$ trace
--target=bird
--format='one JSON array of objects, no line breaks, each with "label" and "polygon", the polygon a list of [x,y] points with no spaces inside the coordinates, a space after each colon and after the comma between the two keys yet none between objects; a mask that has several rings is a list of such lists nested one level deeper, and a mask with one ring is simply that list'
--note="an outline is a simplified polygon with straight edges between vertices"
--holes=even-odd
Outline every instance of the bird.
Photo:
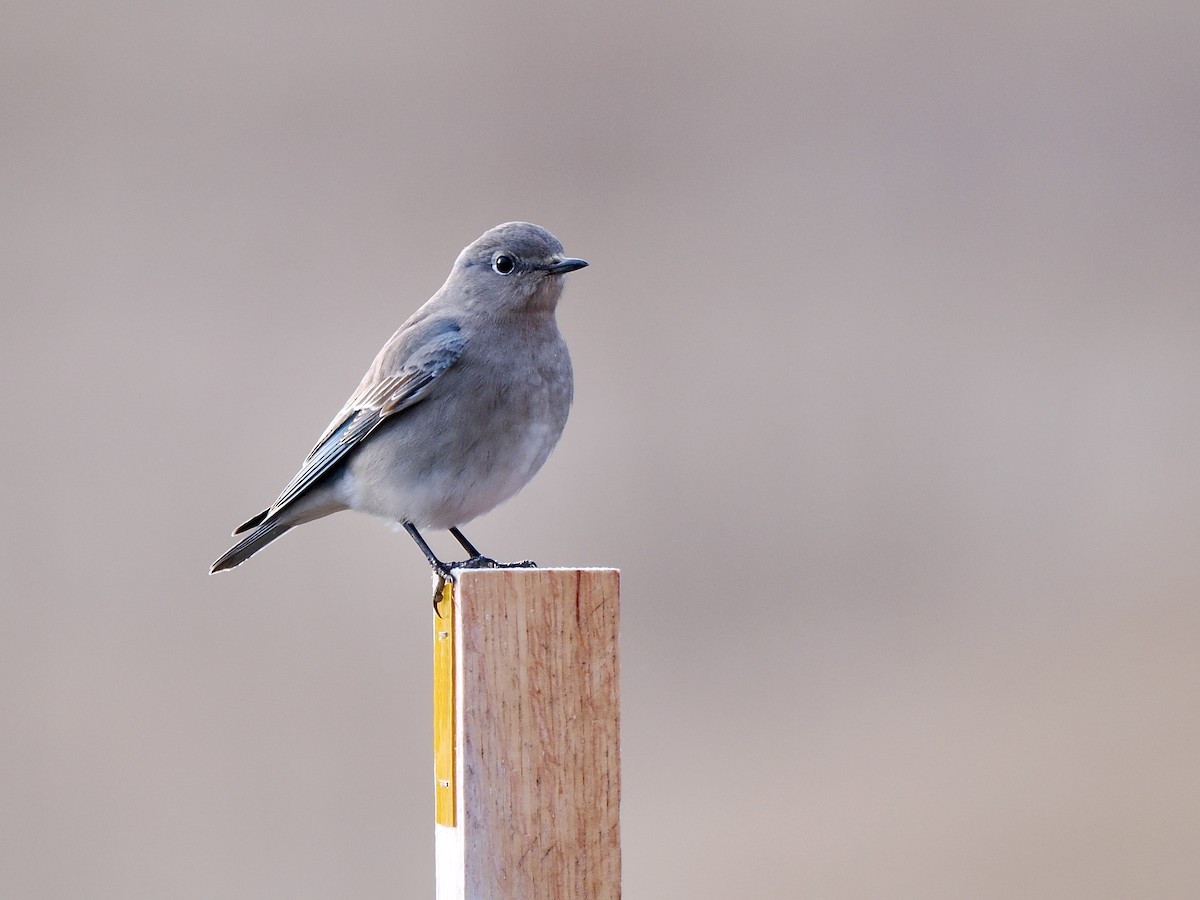
[{"label": "bird", "polygon": [[[443,286],[399,327],[376,356],[359,385],[322,434],[294,476],[271,505],[236,528],[233,536],[245,535],[211,565],[211,573],[233,568],[295,527],[347,508],[397,523],[412,537],[438,577],[438,591],[457,568],[533,566],[529,561],[504,565],[482,555],[460,528],[520,492],[543,465],[562,434],[573,398],[573,375],[569,352],[554,317],[567,274],[589,265],[585,260],[564,255],[563,244],[545,228],[526,222],[506,222],[487,231],[459,253]],[[470,557],[462,562],[443,562],[432,550],[419,529],[447,529]]]}]

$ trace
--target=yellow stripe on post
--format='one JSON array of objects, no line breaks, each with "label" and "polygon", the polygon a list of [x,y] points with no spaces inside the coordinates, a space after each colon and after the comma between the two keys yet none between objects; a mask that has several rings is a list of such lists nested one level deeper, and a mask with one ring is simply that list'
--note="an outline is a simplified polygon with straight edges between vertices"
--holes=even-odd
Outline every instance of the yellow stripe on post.
[{"label": "yellow stripe on post", "polygon": [[455,742],[455,679],[454,584],[448,579],[444,582],[434,618],[434,694],[433,713],[435,768],[435,800],[437,824],[452,827],[456,825]]}]

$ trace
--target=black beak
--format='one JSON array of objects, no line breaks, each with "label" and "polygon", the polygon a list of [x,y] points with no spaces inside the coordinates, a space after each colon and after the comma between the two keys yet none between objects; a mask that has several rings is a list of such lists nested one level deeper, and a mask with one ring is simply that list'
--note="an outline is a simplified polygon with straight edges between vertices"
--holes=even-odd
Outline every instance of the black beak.
[{"label": "black beak", "polygon": [[580,269],[587,266],[588,262],[582,259],[576,258],[561,258],[546,267],[546,271],[552,274],[560,275]]}]

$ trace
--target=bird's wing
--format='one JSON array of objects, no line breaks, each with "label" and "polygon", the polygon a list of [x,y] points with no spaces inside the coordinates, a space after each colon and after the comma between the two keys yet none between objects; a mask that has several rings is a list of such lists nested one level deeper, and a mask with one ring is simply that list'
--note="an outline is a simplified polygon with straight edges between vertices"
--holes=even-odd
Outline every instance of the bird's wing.
[{"label": "bird's wing", "polygon": [[299,471],[259,521],[272,517],[302,494],[361,442],[382,422],[425,398],[439,377],[460,359],[467,342],[455,321],[420,322],[401,329],[384,348],[359,387],[329,426],[308,455]]}]

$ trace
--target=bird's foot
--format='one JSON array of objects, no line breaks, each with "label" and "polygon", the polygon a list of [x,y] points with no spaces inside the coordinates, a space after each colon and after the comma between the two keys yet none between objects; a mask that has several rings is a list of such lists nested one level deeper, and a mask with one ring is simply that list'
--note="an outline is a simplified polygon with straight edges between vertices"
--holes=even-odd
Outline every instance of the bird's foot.
[{"label": "bird's foot", "polygon": [[455,580],[453,573],[455,569],[499,569],[522,568],[537,568],[536,562],[530,560],[508,563],[501,563],[493,559],[481,555],[477,555],[466,560],[446,563],[439,562],[433,566],[437,579],[433,596],[433,605],[436,612],[443,597],[444,589],[447,583],[453,584]]},{"label": "bird's foot", "polygon": [[536,568],[537,564],[531,560],[509,563],[501,563],[493,559],[479,555],[463,561],[446,564],[451,569],[457,568],[468,569],[497,569],[520,568]]}]

